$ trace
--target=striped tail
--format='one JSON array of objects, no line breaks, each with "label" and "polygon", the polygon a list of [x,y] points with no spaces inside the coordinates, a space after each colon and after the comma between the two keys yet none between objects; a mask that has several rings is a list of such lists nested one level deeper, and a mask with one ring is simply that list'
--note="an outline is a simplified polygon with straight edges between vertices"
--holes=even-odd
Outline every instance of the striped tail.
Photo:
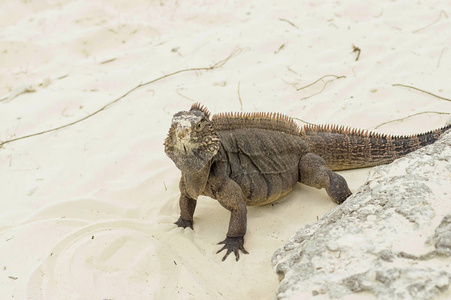
[{"label": "striped tail", "polygon": [[340,170],[353,169],[373,166],[390,163],[396,159],[420,148],[433,143],[446,131],[451,129],[451,124],[439,129],[424,133],[407,136],[394,136],[350,128],[341,126],[327,125],[307,125],[301,129],[301,136],[309,143],[310,151],[320,156],[325,160],[328,167],[332,170]]}]

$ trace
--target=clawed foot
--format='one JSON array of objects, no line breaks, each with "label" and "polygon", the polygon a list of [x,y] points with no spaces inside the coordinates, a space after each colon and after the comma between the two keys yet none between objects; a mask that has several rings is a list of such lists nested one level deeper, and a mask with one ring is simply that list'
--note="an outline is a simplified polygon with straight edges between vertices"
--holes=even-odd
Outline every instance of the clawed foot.
[{"label": "clawed foot", "polygon": [[331,171],[329,171],[330,185],[328,190],[327,188],[327,191],[332,200],[338,204],[342,204],[352,193],[349,189],[345,179],[340,175]]},{"label": "clawed foot", "polygon": [[186,220],[180,217],[174,224],[175,224],[179,227],[185,228],[189,227],[189,228],[193,229],[193,221],[191,220]]},{"label": "clawed foot", "polygon": [[226,237],[226,239],[218,244],[224,244],[224,246],[216,253],[219,253],[224,250],[228,250],[222,260],[223,261],[227,258],[229,254],[233,252],[234,253],[236,257],[236,261],[240,260],[239,259],[239,251],[240,249],[243,253],[248,254],[244,247],[244,238],[245,237],[242,236],[238,237]]}]

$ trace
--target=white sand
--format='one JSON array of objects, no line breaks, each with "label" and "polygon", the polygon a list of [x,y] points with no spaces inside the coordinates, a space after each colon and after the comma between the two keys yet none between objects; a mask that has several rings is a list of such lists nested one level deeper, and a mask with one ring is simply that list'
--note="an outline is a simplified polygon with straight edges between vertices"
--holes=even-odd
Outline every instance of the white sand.
[{"label": "white sand", "polygon": [[[242,51],[221,68],[211,71],[179,74],[137,90],[106,110],[74,126],[55,132],[7,144],[0,151],[0,299],[112,299],[213,299],[273,299],[279,281],[270,264],[271,254],[305,223],[314,221],[334,206],[325,193],[299,185],[282,203],[272,206],[249,208],[245,247],[251,254],[242,256],[237,264],[232,256],[224,262],[215,253],[227,230],[229,213],[215,201],[205,197],[200,198],[195,216],[195,231],[178,229],[173,223],[178,217],[178,170],[164,153],[162,145],[173,113],[187,109],[195,101],[200,101],[213,112],[241,110],[238,87],[244,111],[276,111],[314,123],[332,123],[368,128],[390,120],[425,111],[451,112],[451,103],[414,90],[391,86],[396,83],[408,84],[450,98],[451,50],[451,8],[448,1],[367,1],[363,4],[349,4],[345,1],[283,1],[264,4],[260,1],[94,1],[27,1],[5,0],[0,3],[0,99],[0,137],[2,141],[57,127],[85,117],[139,84],[180,69],[209,66],[226,57],[238,46]],[[448,115],[425,114],[378,128],[381,132],[404,134],[426,131],[443,125]],[[368,170],[342,172],[353,191],[364,182]],[[332,77],[300,91],[295,90],[328,74],[347,77],[326,83]],[[359,60],[352,51],[353,43],[362,50]]]}]

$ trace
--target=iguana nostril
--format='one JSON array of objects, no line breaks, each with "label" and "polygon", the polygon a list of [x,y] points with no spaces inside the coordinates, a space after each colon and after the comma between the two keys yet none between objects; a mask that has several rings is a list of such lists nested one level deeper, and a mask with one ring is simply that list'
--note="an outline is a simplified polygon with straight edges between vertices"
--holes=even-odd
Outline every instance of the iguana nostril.
[{"label": "iguana nostril", "polygon": [[177,132],[177,138],[182,141],[183,140],[189,139],[189,129],[185,128],[181,128],[183,129],[178,129]]}]

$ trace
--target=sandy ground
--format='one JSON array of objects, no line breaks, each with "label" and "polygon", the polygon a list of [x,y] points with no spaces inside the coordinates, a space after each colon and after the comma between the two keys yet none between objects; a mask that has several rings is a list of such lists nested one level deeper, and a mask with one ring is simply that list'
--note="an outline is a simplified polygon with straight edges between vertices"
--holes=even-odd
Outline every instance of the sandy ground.
[{"label": "sandy ground", "polygon": [[[173,113],[189,108],[194,101],[200,101],[213,112],[232,111],[268,111],[279,112],[313,123],[332,123],[371,129],[384,122],[427,111],[450,113],[451,102],[421,92],[392,84],[411,85],[451,99],[450,75],[451,71],[451,6],[448,1],[368,1],[364,3],[341,1],[211,1],[74,1],[27,1],[5,0],[0,2],[0,140],[5,141],[50,129],[82,119],[140,84],[181,69],[210,66],[236,52],[226,64],[214,70],[185,72],[139,88],[101,112],[75,125],[53,132],[5,144],[0,149],[0,299],[273,299],[279,281],[270,263],[272,253],[305,223],[315,221],[334,206],[325,192],[299,185],[281,204],[249,208],[245,247],[251,253],[236,261],[215,254],[227,230],[229,213],[211,198],[200,198],[195,217],[195,231],[178,229],[173,223],[178,217],[178,186],[179,172],[163,151],[163,144]],[[403,134],[427,131],[443,125],[450,115],[431,113],[417,116],[377,128],[381,132]],[[353,191],[364,182],[368,170],[342,172]],[[361,49],[359,60],[353,49],[353,44]],[[309,85],[325,75],[334,75]]]}]

